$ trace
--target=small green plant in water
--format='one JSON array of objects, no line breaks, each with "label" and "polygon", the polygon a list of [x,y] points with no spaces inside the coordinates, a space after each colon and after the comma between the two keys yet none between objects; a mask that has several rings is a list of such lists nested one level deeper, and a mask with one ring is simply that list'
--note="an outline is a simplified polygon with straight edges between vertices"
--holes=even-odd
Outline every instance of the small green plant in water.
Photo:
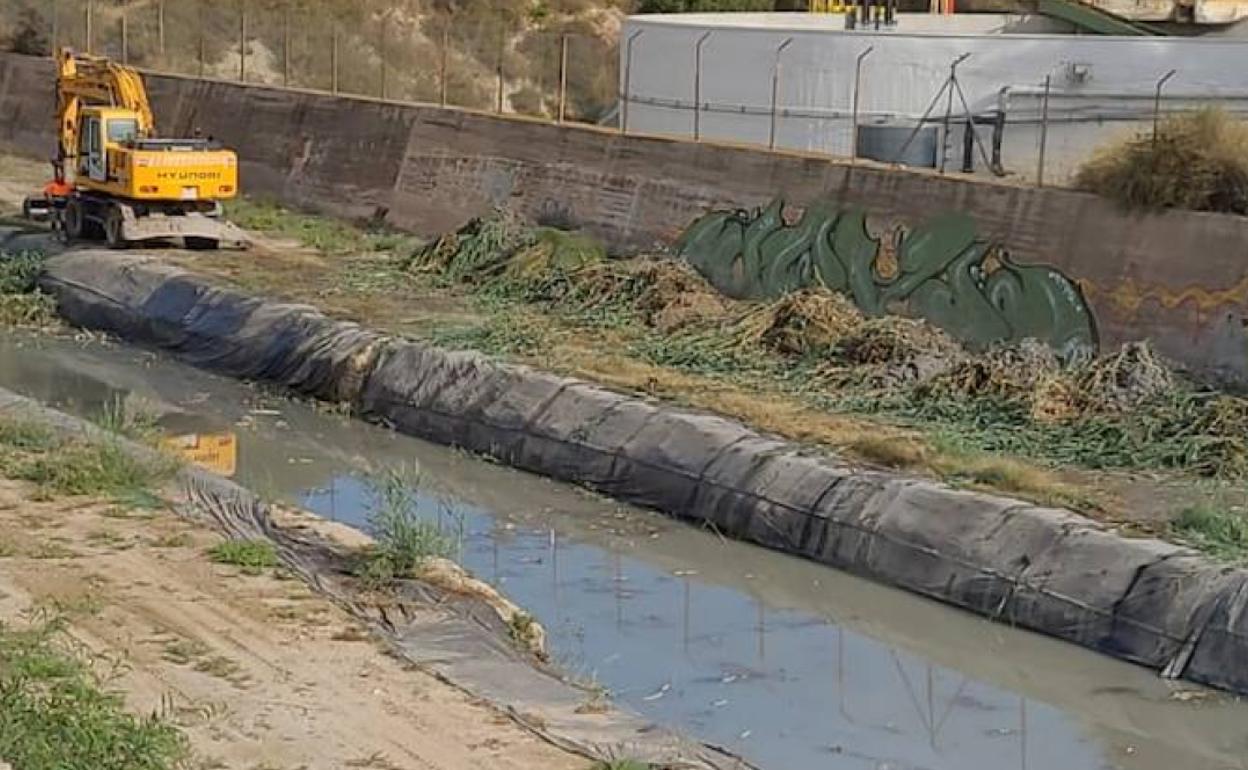
[{"label": "small green plant in water", "polygon": [[518,611],[513,613],[508,623],[508,631],[513,641],[521,643],[527,643],[533,631],[535,621],[532,615],[523,611]]},{"label": "small green plant in water", "polygon": [[1203,503],[1184,509],[1170,524],[1172,534],[1190,543],[1194,547],[1219,559],[1235,562],[1243,562],[1248,559],[1248,513],[1215,503]]},{"label": "small green plant in water", "polygon": [[279,559],[272,543],[266,540],[249,539],[251,540],[231,540],[220,543],[209,549],[208,556],[213,562],[240,567],[246,574],[259,574],[265,569],[279,566]]},{"label": "small green plant in water", "polygon": [[137,406],[128,402],[122,396],[117,396],[107,401],[98,415],[94,418],[94,422],[107,431],[121,435],[133,440],[151,443],[160,433],[156,415],[141,405]]},{"label": "small green plant in water", "polygon": [[417,496],[418,480],[415,475],[398,469],[390,469],[369,477],[368,525],[375,543],[362,551],[355,567],[355,573],[371,587],[381,588],[410,575],[428,559],[448,556],[452,551],[452,545],[435,524],[421,518]]}]

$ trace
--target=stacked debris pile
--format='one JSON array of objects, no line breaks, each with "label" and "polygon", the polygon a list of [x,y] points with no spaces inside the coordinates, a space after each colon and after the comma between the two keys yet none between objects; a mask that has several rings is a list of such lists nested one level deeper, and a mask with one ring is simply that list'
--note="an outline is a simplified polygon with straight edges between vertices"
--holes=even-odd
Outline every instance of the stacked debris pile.
[{"label": "stacked debris pile", "polygon": [[736,379],[745,369],[759,384],[807,396],[828,407],[890,415],[975,437],[981,447],[1092,467],[1172,467],[1212,477],[1248,477],[1248,400],[1199,388],[1183,380],[1147,343],[1133,342],[1099,355],[1066,362],[1045,344],[1029,339],[974,354],[926,321],[898,316],[865,317],[849,298],[825,288],[805,288],[770,301],[732,300],[718,293],[697,271],[681,261],[659,255],[612,259],[587,235],[531,226],[513,214],[499,211],[438,239],[408,260],[406,269],[431,273],[441,280],[469,285],[473,291],[524,303],[576,323],[603,324],[628,329],[652,363]]}]

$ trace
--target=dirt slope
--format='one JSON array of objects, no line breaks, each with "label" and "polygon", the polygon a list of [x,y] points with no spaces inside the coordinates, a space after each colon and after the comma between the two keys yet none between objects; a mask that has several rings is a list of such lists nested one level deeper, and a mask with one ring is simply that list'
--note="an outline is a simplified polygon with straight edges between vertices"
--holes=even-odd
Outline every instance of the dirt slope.
[{"label": "dirt slope", "polygon": [[159,713],[181,726],[193,746],[196,767],[247,770],[339,770],[355,767],[431,770],[584,768],[587,762],[557,750],[449,686],[385,654],[346,615],[299,583],[272,573],[252,575],[209,561],[204,550],[220,539],[165,512],[124,512],[110,505],[81,500],[33,501],[31,486],[0,479],[0,554],[0,623],[22,623],[32,608],[47,608],[70,618],[69,634],[89,650],[137,714]]}]

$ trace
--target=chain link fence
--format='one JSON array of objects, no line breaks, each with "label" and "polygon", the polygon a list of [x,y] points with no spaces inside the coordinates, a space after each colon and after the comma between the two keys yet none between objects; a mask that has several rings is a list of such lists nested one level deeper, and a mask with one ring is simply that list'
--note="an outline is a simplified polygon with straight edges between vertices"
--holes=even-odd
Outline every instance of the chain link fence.
[{"label": "chain link fence", "polygon": [[[553,0],[521,9],[483,0],[297,0],[0,0],[0,46],[25,54],[48,55],[60,45],[107,56],[152,71],[515,114],[545,120],[610,125],[623,131],[798,150],[844,159],[864,157],[958,173],[1003,174],[1033,184],[1066,184],[1094,148],[1203,105],[1215,104],[1238,117],[1248,116],[1248,92],[1207,74],[1219,68],[1191,61],[1166,77],[1150,71],[1094,77],[1092,88],[1079,79],[1081,62],[1052,61],[1018,80],[998,72],[1002,62],[952,50],[891,50],[884,37],[864,41],[834,63],[825,48],[782,32],[736,37],[731,29],[623,27],[621,18],[580,0]],[[865,140],[889,143],[886,153],[865,145]],[[939,48],[943,43],[905,43]]]},{"label": "chain link fence", "polygon": [[573,0],[520,13],[491,3],[471,2],[433,9],[383,0],[0,0],[0,44],[21,54],[48,55],[61,46],[101,55],[151,71],[364,96],[407,102],[422,102],[582,123],[612,122],[618,94],[618,56],[612,24],[588,13]]}]

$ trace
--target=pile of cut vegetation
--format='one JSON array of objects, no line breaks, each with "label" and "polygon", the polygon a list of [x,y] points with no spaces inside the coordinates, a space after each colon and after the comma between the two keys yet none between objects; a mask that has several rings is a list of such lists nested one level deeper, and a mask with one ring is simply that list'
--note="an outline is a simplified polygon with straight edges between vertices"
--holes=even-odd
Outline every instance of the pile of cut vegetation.
[{"label": "pile of cut vegetation", "polygon": [[1248,214],[1248,123],[1234,119],[1218,108],[1207,108],[1170,118],[1159,125],[1155,135],[1150,131],[1112,144],[1100,150],[1077,173],[1075,186],[1116,200],[1128,206],[1146,208],[1174,208]]},{"label": "pile of cut vegetation", "polygon": [[438,237],[406,258],[401,266],[407,271],[431,274],[447,282],[518,291],[538,292],[542,286],[559,277],[587,266],[602,263],[606,258],[605,249],[594,239],[584,234],[547,227],[532,226],[528,221],[506,209],[496,209],[489,215],[473,219],[456,231]]},{"label": "pile of cut vegetation", "polygon": [[650,340],[651,362],[731,377],[746,369],[783,389],[796,389],[832,407],[890,415],[956,433],[982,447],[1093,467],[1170,467],[1212,477],[1248,478],[1248,400],[1199,388],[1185,381],[1145,343],[1130,343],[1097,356],[1066,363],[1045,344],[1029,339],[974,354],[926,321],[892,315],[868,318],[846,296],[823,288],[803,289],[770,301],[742,301],[725,298],[687,263],[654,255],[615,260],[585,234],[534,227],[513,214],[500,210],[435,241],[409,259],[407,269],[428,272],[442,280],[469,284],[475,292],[540,307],[571,322],[630,327],[635,339]]}]

